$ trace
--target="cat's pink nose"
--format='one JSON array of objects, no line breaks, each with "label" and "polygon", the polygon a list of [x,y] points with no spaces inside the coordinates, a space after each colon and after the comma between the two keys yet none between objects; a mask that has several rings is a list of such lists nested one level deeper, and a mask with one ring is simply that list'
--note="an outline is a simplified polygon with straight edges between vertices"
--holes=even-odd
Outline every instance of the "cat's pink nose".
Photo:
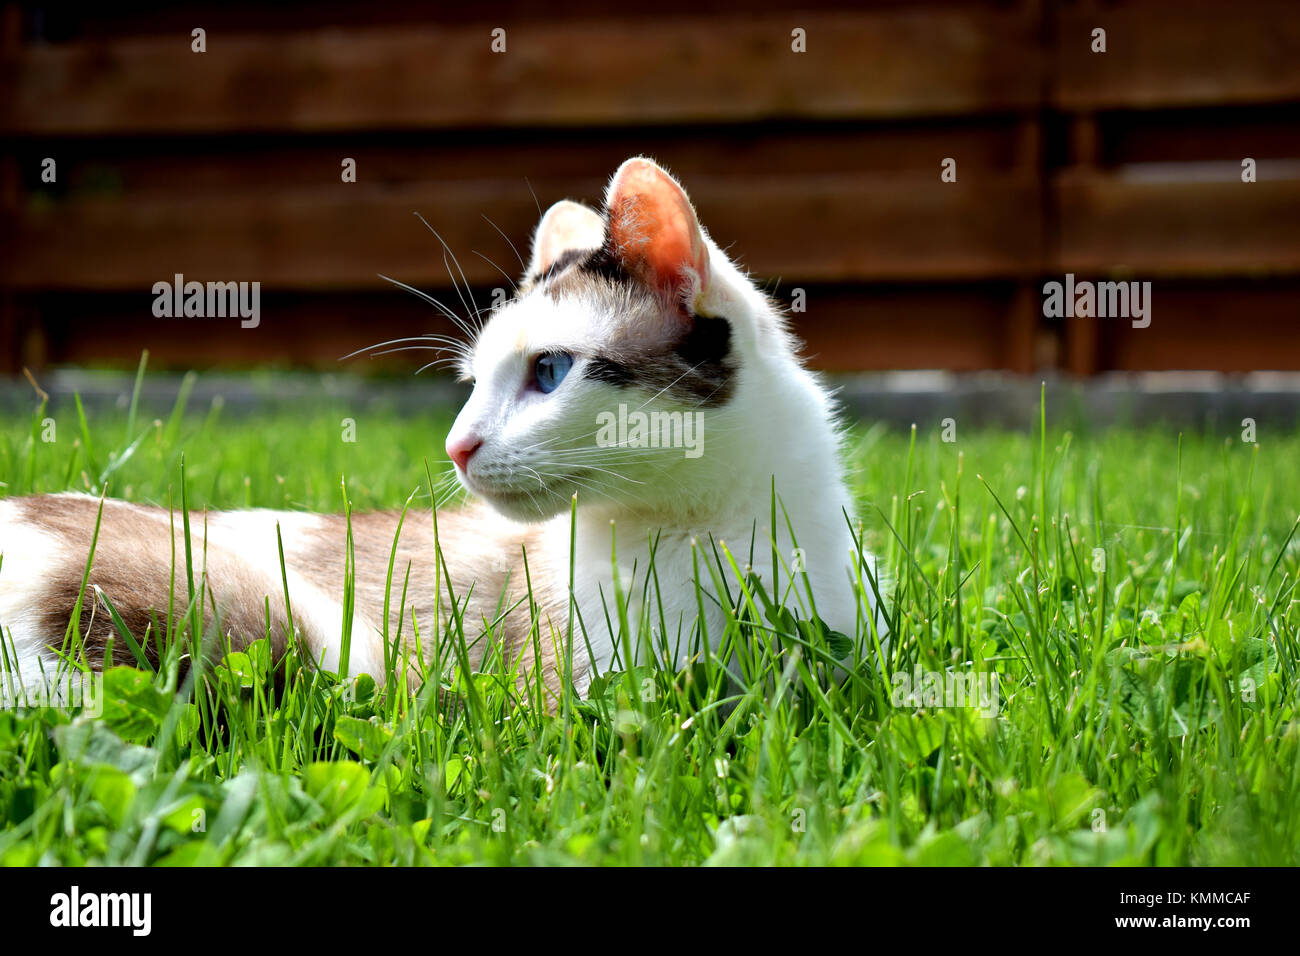
[{"label": "cat's pink nose", "polygon": [[469,460],[477,449],[483,444],[482,440],[472,435],[465,435],[459,438],[453,439],[449,437],[446,446],[446,450],[449,456],[463,473],[467,471]]}]

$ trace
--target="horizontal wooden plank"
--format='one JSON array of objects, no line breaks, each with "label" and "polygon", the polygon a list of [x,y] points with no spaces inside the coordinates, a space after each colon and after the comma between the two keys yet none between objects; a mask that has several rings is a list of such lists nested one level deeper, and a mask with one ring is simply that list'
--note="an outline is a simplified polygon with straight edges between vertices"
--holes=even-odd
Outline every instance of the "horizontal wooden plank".
[{"label": "horizontal wooden plank", "polygon": [[[262,321],[256,329],[240,329],[238,319],[165,319],[152,316],[149,296],[128,294],[46,293],[31,299],[28,319],[40,318],[38,339],[23,358],[27,364],[86,364],[131,368],[138,360],[141,349],[150,349],[151,367],[179,369],[266,365],[267,361],[350,374],[409,373],[440,355],[405,341],[343,360],[348,354],[389,340],[432,333],[462,336],[450,322],[421,300],[394,289],[374,294],[306,293],[267,294],[262,300]],[[1008,319],[1014,306],[1015,288],[1007,282],[933,285],[811,286],[806,289],[805,312],[790,315],[792,328],[803,341],[808,364],[823,370],[926,368],[966,370],[1012,366],[1013,338]],[[429,290],[444,302],[458,304],[456,293],[447,287]],[[789,287],[782,287],[776,297],[788,308]],[[484,303],[489,290],[479,288],[475,294]]]},{"label": "horizontal wooden plank", "polygon": [[[1037,23],[1026,11],[939,8],[916,11],[874,11],[522,23],[506,27],[506,53],[491,52],[490,24],[351,30],[317,30],[278,36],[211,34],[206,54],[191,53],[189,33],[29,46],[0,63],[0,131],[25,135],[355,130],[756,121],[777,118],[835,119],[973,113],[1028,109],[1040,95]],[[807,53],[791,52],[791,29],[807,30]]]},{"label": "horizontal wooden plank", "polygon": [[1076,374],[1085,375],[1100,371],[1211,370],[1230,372],[1300,369],[1300,338],[1297,334],[1300,310],[1300,281],[1295,278],[1264,281],[1182,282],[1174,280],[1152,284],[1150,326],[1138,329],[1121,320],[1068,319],[1071,346],[1068,366]]},{"label": "horizontal wooden plank", "polygon": [[[1044,319],[1038,287],[1006,282],[894,284],[807,287],[805,312],[789,317],[811,366],[825,370],[939,368],[960,371],[1001,368],[1025,371],[1059,365],[1081,375],[1109,370],[1214,369],[1228,371],[1300,368],[1300,341],[1295,334],[1300,277],[1266,279],[1158,280],[1153,284],[1151,326],[1140,330],[1121,320]],[[148,296],[116,293],[48,293],[19,296],[15,306],[21,342],[7,371],[16,372],[21,365],[80,364],[133,368],[143,347],[151,351],[151,367],[202,370],[221,367],[293,366],[346,374],[408,374],[439,355],[420,349],[344,358],[348,353],[394,338],[457,331],[430,306],[395,289],[373,294],[273,293],[264,297],[260,326],[242,330],[235,319],[160,319],[152,316]],[[434,287],[429,291],[449,303],[457,302],[453,290]],[[1022,291],[1028,288],[1033,310],[1020,312]],[[1030,337],[1033,355],[1020,355],[1022,334]],[[777,300],[789,305],[789,287],[781,288]]]},{"label": "horizontal wooden plank", "polygon": [[[1268,107],[1187,108],[1153,111],[1121,111],[1106,113],[1098,117],[1102,147],[1100,161],[1104,165],[1149,162],[1240,161],[1244,157],[1253,157],[1265,168],[1272,159],[1300,159],[1300,102]],[[1270,178],[1266,170],[1261,169],[1260,179]]]},{"label": "horizontal wooden plank", "polygon": [[1107,174],[1073,171],[1058,176],[1053,186],[1058,210],[1059,246],[1058,269],[1079,272],[1133,271],[1136,278],[1231,274],[1300,273],[1300,180],[1242,183],[1229,168],[1224,181],[1148,182]]},{"label": "horizontal wooden plank", "polygon": [[947,284],[808,289],[806,313],[791,316],[793,329],[804,343],[803,353],[812,367],[828,371],[911,369],[945,369],[949,370],[1010,369],[1027,371],[1018,352],[1014,286],[1005,283]]},{"label": "horizontal wooden plank", "polygon": [[[1149,182],[1111,174],[1070,171],[1054,180],[1060,252],[1049,262],[1040,253],[1039,193],[1032,182],[1009,176],[947,184],[921,177],[692,178],[692,193],[711,234],[757,274],[794,282],[1015,277],[1066,270],[1078,272],[1141,271],[1150,276],[1300,272],[1300,180],[1241,183],[1237,181]],[[493,180],[463,180],[391,188],[358,184],[212,195],[28,203],[13,231],[0,240],[0,282],[19,289],[139,289],[179,272],[198,279],[258,280],[275,289],[371,289],[380,286],[378,272],[422,285],[447,282],[441,244],[412,214],[419,211],[446,240],[471,283],[501,285],[522,271],[510,245],[483,216],[487,216],[523,254],[539,213],[527,184]],[[598,198],[604,178],[549,180],[530,183],[543,205],[561,197]]]},{"label": "horizontal wooden plank", "polygon": [[[275,289],[373,289],[382,285],[378,272],[421,285],[447,282],[442,245],[412,214],[420,212],[449,245],[471,283],[499,285],[522,271],[502,232],[523,254],[539,213],[527,185],[490,179],[390,188],[343,184],[277,192],[191,198],[94,198],[58,203],[30,202],[12,232],[0,239],[0,283],[22,289],[144,289],[179,272],[197,280],[259,281]],[[1033,273],[1038,267],[1037,187],[1020,177],[966,178],[955,184],[943,184],[934,177],[693,178],[692,195],[709,232],[757,274],[801,281],[835,282],[873,278],[914,279],[1012,276]],[[587,180],[531,183],[543,205],[562,197],[599,198],[604,176]]]},{"label": "horizontal wooden plank", "polygon": [[[1128,109],[1219,104],[1280,103],[1300,98],[1300,21],[1293,0],[1241,0],[1231,3],[1190,0],[1153,2],[1149,0],[1088,7],[1062,6],[1057,15],[1057,48],[1053,102],[1066,110]],[[1099,27],[1106,30],[1107,52],[1092,53],[1092,31]]]},{"label": "horizontal wooden plank", "polygon": [[[610,175],[631,155],[651,154],[691,189],[698,177],[821,176],[938,173],[942,157],[956,157],[960,171],[1027,173],[1035,168],[1037,153],[1029,148],[1033,121],[998,116],[972,120],[889,123],[777,124],[666,128],[652,133],[615,127],[573,130],[558,138],[551,130],[498,130],[392,134],[194,138],[83,137],[21,142],[15,152],[28,192],[35,196],[119,195],[124,199],[263,191],[270,194],[311,185],[337,185],[344,156],[355,160],[359,185],[395,186],[492,178],[526,197],[529,182],[589,181]],[[53,186],[40,182],[41,161],[48,155],[58,162],[58,183]]]},{"label": "horizontal wooden plank", "polygon": [[[353,30],[381,26],[408,29],[446,28],[458,25],[582,21],[615,15],[641,24],[663,19],[705,15],[736,15],[735,0],[659,0],[654,5],[624,6],[612,12],[607,0],[495,0],[432,4],[426,0],[386,0],[381,4],[360,4],[353,0],[281,0],[271,5],[262,0],[193,0],[182,5],[154,1],[112,5],[76,4],[51,5],[41,9],[41,36],[52,43],[93,36],[102,37],[188,33],[195,23],[208,24],[209,32],[238,33],[251,31],[281,35],[322,28]],[[881,10],[952,4],[954,0],[801,0],[799,10]],[[745,9],[749,15],[786,13],[792,8],[788,0],[746,0]],[[962,6],[1004,7],[1007,0],[960,0]]]}]

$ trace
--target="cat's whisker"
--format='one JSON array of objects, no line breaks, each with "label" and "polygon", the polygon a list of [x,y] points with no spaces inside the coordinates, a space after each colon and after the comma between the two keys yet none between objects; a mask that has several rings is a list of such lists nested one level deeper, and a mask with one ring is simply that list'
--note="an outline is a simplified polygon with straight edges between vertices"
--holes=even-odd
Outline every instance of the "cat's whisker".
[{"label": "cat's whisker", "polygon": [[356,350],[341,357],[338,361],[344,361],[366,352],[392,345],[408,342],[421,342],[434,340],[433,336],[410,336],[388,340],[370,345]]},{"label": "cat's whisker", "polygon": [[603,487],[598,483],[586,480],[570,474],[568,475],[550,476],[570,482],[580,488],[584,488],[598,495],[605,496],[607,488]]},{"label": "cat's whisker", "polygon": [[511,288],[518,293],[518,286],[511,276],[507,273],[489,257],[477,250],[471,250],[472,254],[477,255],[499,272],[510,284]]},{"label": "cat's whisker", "polygon": [[478,331],[470,326],[467,320],[463,319],[456,313],[433,296],[408,284],[379,273],[379,277],[415,295],[438,310],[471,339],[477,337]]},{"label": "cat's whisker", "polygon": [[539,219],[544,215],[541,207],[540,202],[527,177],[524,177],[524,181],[529,190],[530,193],[534,199],[538,214]]},{"label": "cat's whisker", "polygon": [[452,501],[464,490],[458,482],[453,482],[447,489],[438,491],[439,496],[434,507],[438,509],[443,508]]},{"label": "cat's whisker", "polygon": [[[452,263],[447,252],[443,252],[443,258],[444,266],[452,282],[455,291],[465,312],[468,321],[473,321],[479,317],[476,308],[472,307],[470,303],[462,292],[455,275],[452,271]],[[481,330],[481,322],[475,328]]]},{"label": "cat's whisker", "polygon": [[[444,265],[456,291],[467,314],[479,315],[480,313],[473,298],[472,290],[455,254],[443,238],[427,221],[419,212],[414,213],[420,220],[438,240],[444,250]],[[459,285],[451,268],[453,263],[465,287],[465,295],[461,294]]]},{"label": "cat's whisker", "polygon": [[[440,352],[447,351],[444,347],[428,345],[414,345],[397,347],[370,352],[368,357],[373,358],[380,356],[408,351],[431,351]],[[443,360],[452,361],[456,361],[456,356],[446,357]]]},{"label": "cat's whisker", "polygon": [[589,458],[632,461],[642,459],[651,459],[661,456],[679,457],[682,449],[667,445],[655,447],[624,442],[605,445],[598,445],[574,447],[553,447],[537,451],[571,460],[578,460]]},{"label": "cat's whisker", "polygon": [[514,243],[506,233],[489,217],[485,214],[481,214],[483,219],[497,231],[507,243],[515,254],[520,266],[521,270],[527,271],[527,265],[523,259]]},{"label": "cat's whisker", "polygon": [[[627,475],[588,464],[582,466],[585,470],[601,472],[612,476],[623,481],[628,481],[637,484],[644,484],[644,482]],[[556,464],[563,464],[563,462],[548,461],[547,464],[555,463]]]},{"label": "cat's whisker", "polygon": [[[617,492],[619,495],[626,496],[628,492],[617,489],[612,482],[602,479],[595,475],[576,475],[570,472],[561,473],[541,472],[557,480],[568,481],[600,494]],[[645,497],[638,495],[632,495],[633,499],[642,503],[647,503]],[[628,477],[615,474],[618,478],[623,479]]]},{"label": "cat's whisker", "polygon": [[546,482],[542,475],[539,472],[532,468],[527,466],[521,466],[524,470],[534,476],[540,485],[546,486]]}]

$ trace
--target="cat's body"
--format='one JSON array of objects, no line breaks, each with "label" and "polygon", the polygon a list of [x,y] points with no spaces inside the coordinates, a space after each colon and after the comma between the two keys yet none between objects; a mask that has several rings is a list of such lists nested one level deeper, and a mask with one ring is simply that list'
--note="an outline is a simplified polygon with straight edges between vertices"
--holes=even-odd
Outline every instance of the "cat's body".
[{"label": "cat's body", "polygon": [[[387,579],[398,514],[352,515],[357,584],[349,671],[382,674],[386,652],[380,635],[387,592],[390,640],[399,630],[408,649],[418,620],[422,637],[446,628],[454,593],[474,663],[494,644],[528,671],[540,645],[542,672],[552,691],[561,683],[570,613],[574,616],[573,677],[579,689],[622,656],[615,596],[615,574],[635,632],[651,564],[648,616],[654,645],[680,666],[698,649],[700,605],[712,644],[726,622],[709,570],[726,551],[770,583],[774,549],[783,583],[802,567],[792,605],[849,635],[873,612],[871,599],[850,584],[855,552],[831,398],[799,361],[778,312],[700,229],[688,200],[674,181],[647,159],[625,162],[611,184],[603,217],[578,203],[557,203],[537,227],[532,264],[516,298],[498,310],[461,358],[462,373],[476,384],[446,443],[463,484],[494,507],[438,513],[438,539],[451,586],[435,564],[434,523],[427,509],[407,513],[389,589]],[[190,515],[195,568],[202,567],[206,533],[207,609],[236,646],[270,630],[282,646],[289,632],[276,530],[283,541],[291,611],[301,644],[327,669],[339,666],[346,531],[343,517],[256,510]],[[99,501],[83,494],[0,500],[0,625],[26,682],[35,682],[41,660],[51,669],[80,587]],[[137,636],[169,606],[174,561],[176,614],[183,613],[187,592],[179,513],[107,500],[81,621],[88,647],[101,649],[113,627],[97,586]],[[642,437],[612,425],[655,412],[670,447],[643,447]],[[771,521],[773,487],[778,498],[776,528]],[[535,607],[540,641],[529,634]],[[118,659],[130,657],[115,638]]]},{"label": "cat's body", "polygon": [[[53,677],[59,661],[43,645],[60,646],[76,601],[98,518],[99,530],[83,605],[81,630],[90,663],[99,663],[111,639],[116,663],[132,663],[134,656],[116,630],[109,608],[115,609],[153,663],[157,662],[156,642],[143,640],[148,628],[165,625],[169,606],[182,616],[189,600],[182,515],[162,508],[107,499],[99,519],[99,499],[82,493],[0,500],[0,537],[6,552],[0,571],[0,616],[11,656],[15,649],[26,686],[39,686],[40,671]],[[553,593],[547,583],[555,577],[533,545],[542,527],[515,524],[480,506],[440,514],[439,533],[445,565],[440,579],[432,516],[408,511],[397,539],[400,511],[361,513],[351,515],[355,576],[348,672],[381,675],[386,671],[382,621],[387,597],[390,641],[400,632],[405,645],[419,627],[430,642],[439,619],[444,629],[454,597],[467,637],[492,629],[510,656],[532,662],[528,612],[513,613],[497,624],[503,592],[515,603],[524,596],[522,554],[528,549],[534,600],[544,607],[566,607],[563,593]],[[209,593],[205,614],[236,647],[270,634],[277,655],[287,646],[290,615],[300,646],[323,668],[339,670],[348,525],[343,516],[254,509],[190,514],[192,554],[196,580],[205,577]],[[481,659],[487,643],[480,641],[468,651],[475,662]],[[398,542],[390,591],[387,574],[395,537]],[[553,664],[549,648],[543,650],[544,664]]]}]

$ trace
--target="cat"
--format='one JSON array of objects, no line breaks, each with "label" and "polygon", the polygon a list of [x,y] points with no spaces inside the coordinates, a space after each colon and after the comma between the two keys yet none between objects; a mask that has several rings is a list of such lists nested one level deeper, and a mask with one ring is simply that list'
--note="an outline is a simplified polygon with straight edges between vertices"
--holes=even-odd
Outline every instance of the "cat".
[{"label": "cat", "polygon": [[[513,298],[499,306],[457,356],[460,375],[473,389],[445,441],[456,475],[477,503],[437,513],[436,533],[446,567],[437,567],[433,516],[414,508],[401,524],[391,589],[388,576],[399,512],[354,513],[355,598],[348,671],[382,675],[388,653],[381,635],[384,612],[409,651],[418,622],[422,638],[447,627],[453,595],[473,665],[483,661],[490,647],[522,674],[538,674],[552,695],[567,681],[584,694],[595,675],[627,664],[615,601],[616,582],[634,623],[650,602],[651,642],[632,653],[682,668],[707,638],[716,647],[727,620],[709,568],[728,568],[727,551],[771,586],[774,556],[783,582],[803,568],[796,603],[843,635],[863,634],[867,618],[877,618],[875,589],[853,584],[875,578],[875,563],[855,542],[852,502],[841,466],[836,407],[828,390],[803,365],[780,312],[706,234],[682,186],[654,161],[638,156],[623,163],[607,187],[603,213],[566,199],[549,208],[535,230],[530,264]],[[343,516],[254,509],[190,514],[195,570],[206,572],[205,612],[235,648],[268,632],[278,656],[293,638],[321,668],[340,668],[347,527]],[[0,621],[10,665],[27,686],[52,670],[76,603],[101,503],[94,495],[63,493],[0,500]],[[176,614],[183,614],[187,595],[181,516],[159,507],[106,499],[79,622],[89,663],[100,667],[110,638],[116,662],[130,663],[133,654],[116,632],[110,605],[147,655],[157,656],[148,630],[165,624],[175,565]],[[654,589],[644,589],[653,551]]]}]

